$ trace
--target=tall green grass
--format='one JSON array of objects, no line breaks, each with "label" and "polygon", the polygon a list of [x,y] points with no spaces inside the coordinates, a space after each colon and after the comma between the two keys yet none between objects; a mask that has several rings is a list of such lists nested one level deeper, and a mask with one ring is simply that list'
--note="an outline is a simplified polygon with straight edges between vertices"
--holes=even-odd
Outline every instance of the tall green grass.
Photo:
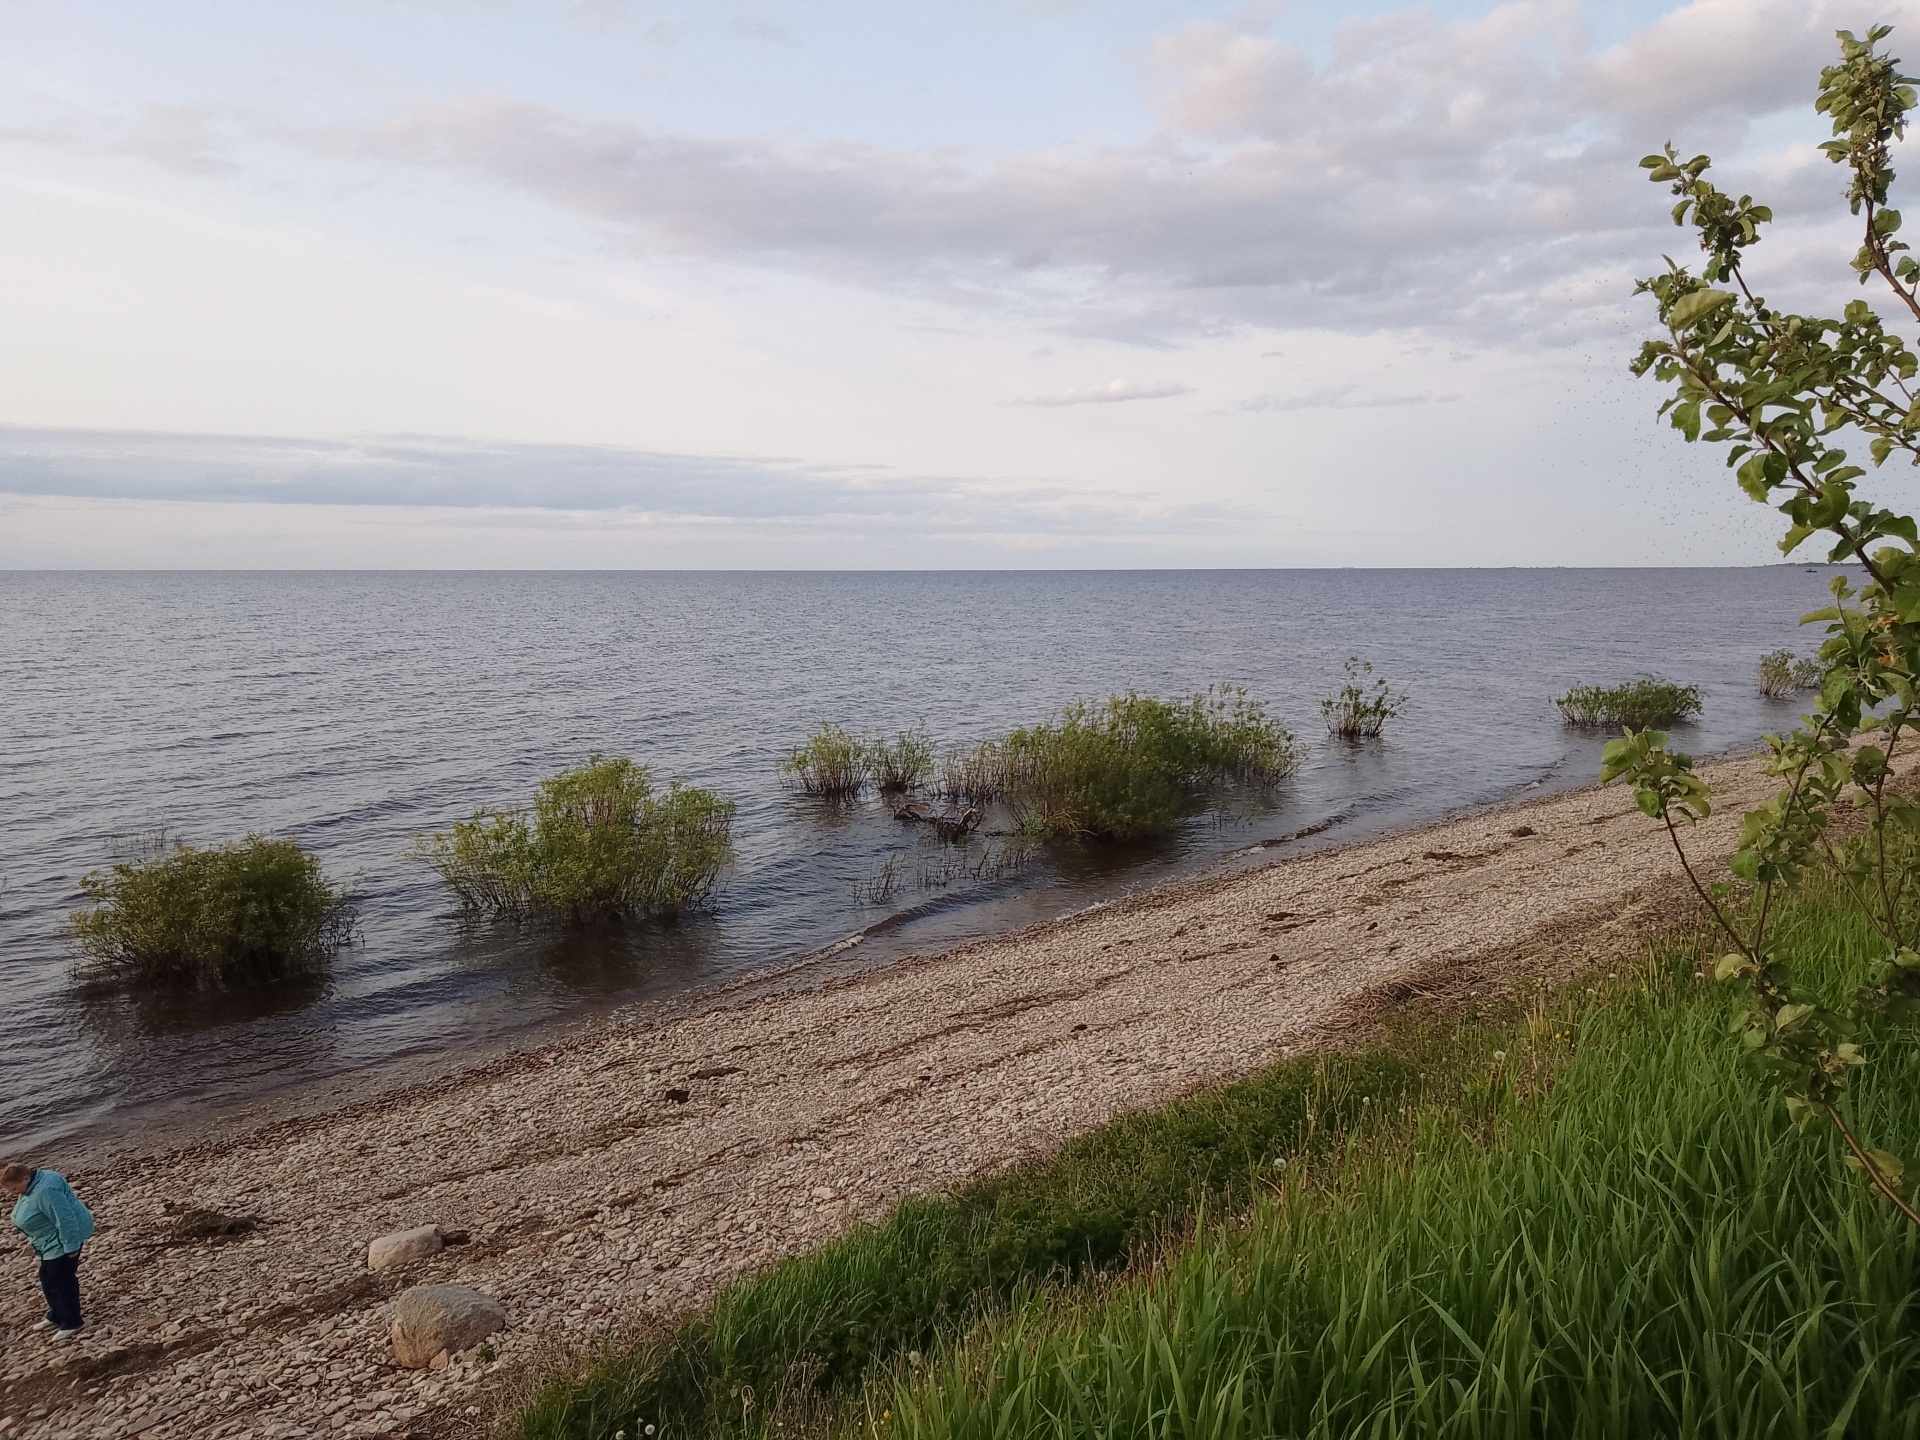
[{"label": "tall green grass", "polygon": [[1072,1141],[1051,1159],[965,1186],[950,1196],[906,1201],[883,1224],[859,1227],[828,1245],[731,1286],[711,1310],[648,1342],[614,1346],[548,1383],[521,1419],[525,1440],[605,1440],[621,1429],[636,1437],[647,1423],[669,1436],[723,1436],[779,1419],[819,1418],[847,1401],[861,1381],[901,1355],[921,1350],[1047,1283],[1111,1271],[1154,1250],[1169,1229],[1201,1205],[1239,1205],[1273,1173],[1273,1160],[1301,1154],[1358,1122],[1377,1105],[1399,1102],[1419,1082],[1416,1064],[1381,1051],[1366,1056],[1301,1058],[1158,1110],[1128,1116]]},{"label": "tall green grass", "polygon": [[[1836,1143],[1790,1132],[1778,1097],[1743,1066],[1728,1030],[1732,999],[1672,963],[1640,986],[1534,1018],[1479,1064],[1486,1107],[1418,1107],[1334,1165],[1260,1201],[1245,1224],[1216,1226],[1158,1270],[1094,1295],[1038,1295],[920,1369],[900,1365],[847,1422],[913,1440],[1024,1436],[1327,1437],[1913,1436],[1920,1433],[1920,1234],[1842,1169]],[[1885,1034],[1875,1041],[1894,1053],[1874,1070],[1854,1103],[1860,1128],[1897,1151],[1920,1142],[1920,1097],[1911,1036]],[[1847,911],[1829,896],[1802,900],[1793,942],[1837,992],[1858,975],[1868,941]]]},{"label": "tall green grass", "polygon": [[1237,687],[1217,686],[1204,693],[1168,700],[1129,692],[1100,703],[1070,705],[1048,724],[1014,731],[997,745],[1002,764],[1001,795],[1022,831],[1036,836],[1134,842],[1162,836],[1207,792],[1232,783],[1267,784],[1284,776],[1298,764],[1292,735],[1268,716],[1263,705]]},{"label": "tall green grass", "polygon": [[[1739,997],[1699,977],[1691,938],[1625,974],[1578,983],[1503,1021],[1408,1029],[1388,1045],[1352,1058],[1307,1059],[1093,1132],[1048,1161],[940,1199],[904,1203],[891,1218],[729,1288],[714,1308],[653,1341],[610,1350],[550,1382],[522,1419],[525,1440],[710,1437],[870,1432],[877,1437],[1367,1437],[1920,1436],[1920,1236],[1842,1167],[1835,1142],[1790,1131],[1776,1093],[1746,1066],[1729,1031]],[[1920,1141],[1919,1044],[1891,1030],[1866,1038],[1880,1056],[1849,1105],[1870,1142],[1910,1153]],[[1785,940],[1836,997],[1857,982],[1873,942],[1832,887],[1817,881],[1795,898]]]}]

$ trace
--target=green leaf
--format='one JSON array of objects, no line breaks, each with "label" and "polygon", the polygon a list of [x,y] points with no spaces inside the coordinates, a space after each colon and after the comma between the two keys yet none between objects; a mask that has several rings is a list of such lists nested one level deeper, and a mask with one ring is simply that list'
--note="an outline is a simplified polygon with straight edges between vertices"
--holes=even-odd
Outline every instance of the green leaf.
[{"label": "green leaf", "polygon": [[1689,328],[1711,314],[1722,305],[1733,301],[1736,297],[1732,292],[1710,289],[1701,289],[1687,294],[1674,304],[1667,317],[1667,323],[1675,330]]}]

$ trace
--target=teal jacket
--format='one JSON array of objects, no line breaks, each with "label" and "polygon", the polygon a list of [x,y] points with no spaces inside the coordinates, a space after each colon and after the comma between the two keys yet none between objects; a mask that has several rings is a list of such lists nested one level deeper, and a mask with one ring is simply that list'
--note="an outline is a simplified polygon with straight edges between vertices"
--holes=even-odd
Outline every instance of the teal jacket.
[{"label": "teal jacket", "polygon": [[93,1217],[62,1176],[52,1171],[36,1170],[25,1193],[17,1200],[11,1215],[13,1225],[27,1237],[38,1259],[49,1260],[79,1251],[95,1230]]}]

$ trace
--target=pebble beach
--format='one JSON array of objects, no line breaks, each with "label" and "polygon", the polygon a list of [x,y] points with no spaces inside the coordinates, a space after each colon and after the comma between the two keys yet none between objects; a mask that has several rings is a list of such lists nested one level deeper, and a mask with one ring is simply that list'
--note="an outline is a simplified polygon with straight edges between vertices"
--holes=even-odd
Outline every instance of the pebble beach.
[{"label": "pebble beach", "polygon": [[[1688,909],[1669,842],[1622,790],[1590,788],[1473,813],[1389,838],[1154,889],[1018,933],[869,971],[763,993],[723,994],[668,1018],[642,1007],[613,1013],[559,1041],[315,1114],[239,1124],[92,1164],[21,1156],[66,1171],[101,1223],[81,1271],[90,1324],[77,1342],[47,1341],[25,1246],[9,1252],[0,1298],[0,1437],[475,1437],[496,1433],[502,1411],[541,1368],[599,1337],[702,1305],[729,1278],[813,1245],[899,1201],[1047,1149],[1113,1115],[1363,1032],[1382,1009],[1420,999],[1491,998],[1513,985],[1633,951],[1648,932]],[[509,1325],[484,1343],[411,1370],[398,1364],[390,1337],[395,1299],[411,1286],[465,1285],[498,1301]],[[1776,788],[1755,758],[1706,764],[1717,812],[1688,838],[1692,854],[1710,864],[1731,851],[1741,812]],[[408,1264],[370,1271],[367,1246],[383,1235],[427,1225],[464,1240]],[[207,1234],[209,1215],[236,1221],[230,1234]]]}]

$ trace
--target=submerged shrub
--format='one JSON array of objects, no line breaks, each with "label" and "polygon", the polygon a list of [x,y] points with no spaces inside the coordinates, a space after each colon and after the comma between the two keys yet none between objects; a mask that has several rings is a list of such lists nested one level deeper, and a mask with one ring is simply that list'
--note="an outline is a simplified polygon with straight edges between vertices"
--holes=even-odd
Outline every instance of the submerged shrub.
[{"label": "submerged shrub", "polygon": [[1612,686],[1576,686],[1555,701],[1568,725],[1588,727],[1643,727],[1690,719],[1702,709],[1700,689],[1649,676]]},{"label": "submerged shrub", "polygon": [[883,793],[898,793],[916,788],[925,783],[931,774],[934,752],[932,742],[923,731],[916,729],[897,733],[891,740],[878,737],[867,743],[864,750],[868,773]]},{"label": "submerged shrub", "polygon": [[1130,842],[1152,838],[1167,831],[1202,793],[1229,782],[1270,783],[1290,772],[1296,764],[1293,737],[1239,687],[1220,686],[1181,700],[1164,700],[1130,692],[1097,704],[1070,705],[1053,723],[1013,732],[998,747],[1002,793],[1022,830],[1035,835]]},{"label": "submerged shrub", "polygon": [[1402,713],[1409,698],[1405,693],[1395,694],[1383,679],[1374,678],[1372,664],[1350,656],[1344,668],[1346,682],[1339,691],[1321,701],[1321,710],[1329,732],[1337,737],[1350,739],[1378,737],[1387,721]]},{"label": "submerged shrub", "polygon": [[656,794],[649,770],[629,759],[598,756],[541,783],[531,812],[480,810],[448,832],[416,839],[415,855],[435,868],[466,909],[519,917],[542,915],[574,923],[637,913],[671,914],[706,900],[732,856],[730,833],[735,806],[710,791],[674,783]]},{"label": "submerged shrub", "polygon": [[987,805],[1003,797],[1007,787],[1008,759],[1005,746],[999,741],[986,741],[969,748],[948,751],[942,756],[939,792],[943,797],[972,805]]},{"label": "submerged shrub", "polygon": [[867,750],[860,741],[842,726],[824,722],[811,733],[804,744],[793,749],[782,763],[781,769],[794,778],[805,794],[849,799],[864,789],[870,778]]},{"label": "submerged shrub", "polygon": [[70,936],[84,963],[96,972],[150,985],[205,985],[279,978],[313,969],[350,936],[352,921],[348,897],[325,879],[318,861],[293,841],[254,835],[204,850],[159,839],[149,855],[86,874],[80,886],[93,905],[70,916]]},{"label": "submerged shrub", "polygon": [[1793,651],[1783,648],[1767,653],[1759,662],[1757,676],[1759,693],[1766,698],[1782,698],[1795,693],[1819,688],[1822,678],[1821,664],[1816,657],[1796,657]]}]

